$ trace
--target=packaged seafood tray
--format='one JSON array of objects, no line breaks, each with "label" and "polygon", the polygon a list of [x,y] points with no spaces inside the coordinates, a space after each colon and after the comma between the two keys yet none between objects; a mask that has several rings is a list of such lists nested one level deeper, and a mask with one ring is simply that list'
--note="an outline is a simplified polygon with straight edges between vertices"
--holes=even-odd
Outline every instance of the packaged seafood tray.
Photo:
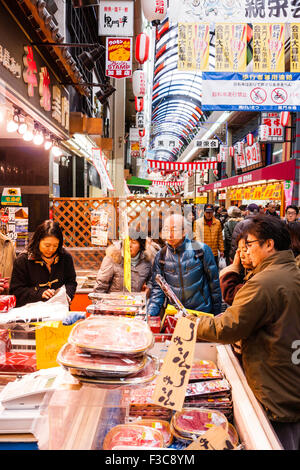
[{"label": "packaged seafood tray", "polygon": [[220,395],[225,393],[230,394],[231,390],[231,387],[229,383],[225,378],[221,380],[210,380],[201,382],[189,383],[186,390],[186,397],[203,396],[201,397],[207,396],[211,397]]},{"label": "packaged seafood tray", "polygon": [[204,408],[183,408],[180,412],[176,412],[173,416],[171,421],[173,429],[183,437],[187,437],[191,438],[194,436],[200,436],[214,426],[224,426],[224,428],[228,428],[228,422],[226,416],[219,412],[220,411],[211,410]]},{"label": "packaged seafood tray", "polygon": [[204,360],[200,360],[193,363],[192,368],[189,379],[189,382],[193,382],[203,380],[207,380],[220,379],[224,378],[222,373],[212,361]]},{"label": "packaged seafood tray", "polygon": [[94,303],[104,303],[108,306],[122,305],[127,306],[143,307],[146,306],[146,294],[142,292],[140,293],[127,293],[125,294],[121,292],[117,292],[106,294],[108,293],[100,293],[95,292],[88,294],[89,299]]},{"label": "packaged seafood tray", "polygon": [[107,356],[113,356],[123,354],[130,356],[142,355],[154,345],[154,337],[147,323],[141,320],[116,316],[94,316],[77,323],[72,330],[69,337],[69,343],[74,345],[89,353]]},{"label": "packaged seafood tray", "polygon": [[170,429],[170,425],[168,421],[155,418],[149,418],[143,419],[139,418],[132,421],[131,420],[131,424],[145,426],[159,430],[162,434],[164,439],[164,447],[169,447],[171,444],[173,440],[173,436]]},{"label": "packaged seafood tray", "polygon": [[77,370],[78,372],[83,371],[88,377],[124,377],[130,375],[138,374],[146,365],[147,361],[147,355],[137,357],[129,358],[127,356],[109,357],[93,355],[80,349],[72,344],[66,343],[59,352],[57,358],[58,363],[67,369]]},{"label": "packaged seafood tray", "polygon": [[86,370],[73,368],[69,368],[69,371],[73,377],[84,383],[97,385],[107,389],[113,388],[117,388],[121,386],[136,386],[143,385],[147,383],[152,382],[157,376],[158,366],[158,362],[155,357],[147,356],[146,359],[146,363],[144,367],[141,371],[136,374],[128,376],[122,377],[111,377],[97,376],[94,372],[90,372]]},{"label": "packaged seafood tray", "polygon": [[133,424],[124,424],[122,425],[118,425],[111,429],[106,436],[103,443],[103,450],[124,450],[130,448],[151,447],[164,448],[164,441],[163,434],[158,430],[150,427]]}]

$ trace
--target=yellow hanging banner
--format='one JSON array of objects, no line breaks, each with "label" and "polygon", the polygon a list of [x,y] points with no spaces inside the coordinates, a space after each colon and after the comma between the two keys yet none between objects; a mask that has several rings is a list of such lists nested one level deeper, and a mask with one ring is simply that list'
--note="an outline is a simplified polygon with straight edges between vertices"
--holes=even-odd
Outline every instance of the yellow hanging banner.
[{"label": "yellow hanging banner", "polygon": [[129,236],[126,236],[124,240],[124,286],[130,293],[131,291],[131,263],[130,244],[130,240]]},{"label": "yellow hanging banner", "polygon": [[284,50],[284,24],[272,23],[263,23],[259,24],[257,23],[253,25],[253,72],[269,72],[280,73],[285,71]]},{"label": "yellow hanging banner", "polygon": [[178,23],[178,69],[187,71],[196,70],[209,71],[209,23]]},{"label": "yellow hanging banner", "polygon": [[65,326],[59,321],[53,321],[51,322],[41,322],[35,324],[36,328],[35,332],[36,342],[36,355],[37,369],[44,369],[58,366],[59,365],[56,361],[57,355],[62,346],[67,343],[70,332],[74,325]]},{"label": "yellow hanging banner", "polygon": [[215,72],[242,72],[246,71],[247,35],[247,24],[242,24],[216,23],[215,30]]},{"label": "yellow hanging banner", "polygon": [[293,23],[292,25],[291,23],[290,36],[290,68],[291,72],[299,73],[300,71],[300,54],[299,56],[300,50],[300,23]]}]

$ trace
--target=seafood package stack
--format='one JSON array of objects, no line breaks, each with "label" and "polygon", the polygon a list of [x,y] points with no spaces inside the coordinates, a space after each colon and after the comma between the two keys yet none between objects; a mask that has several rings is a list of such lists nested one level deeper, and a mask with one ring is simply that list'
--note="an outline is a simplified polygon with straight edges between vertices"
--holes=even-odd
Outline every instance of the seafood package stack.
[{"label": "seafood package stack", "polygon": [[151,382],[156,376],[158,365],[158,361],[147,352],[153,347],[153,335],[147,323],[138,319],[107,315],[91,317],[77,323],[72,329],[67,343],[60,350],[57,357],[57,362],[66,369],[81,382],[98,384],[113,388],[122,384],[130,385]]}]

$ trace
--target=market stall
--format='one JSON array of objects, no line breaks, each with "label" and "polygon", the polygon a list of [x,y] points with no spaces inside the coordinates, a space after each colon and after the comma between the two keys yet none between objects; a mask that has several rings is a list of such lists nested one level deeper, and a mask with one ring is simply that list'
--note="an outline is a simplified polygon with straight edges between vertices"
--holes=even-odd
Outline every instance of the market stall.
[{"label": "market stall", "polygon": [[264,207],[269,201],[274,201],[280,205],[281,209],[281,216],[283,216],[285,208],[288,204],[294,204],[299,205],[298,185],[299,181],[299,168],[300,170],[299,160],[295,159],[286,162],[278,163],[243,174],[209,184],[198,188],[198,194],[200,195],[204,192],[208,192],[209,201],[213,203],[224,201],[225,206],[247,204],[254,202]]},{"label": "market stall", "polygon": [[[247,383],[239,362],[229,346],[221,346],[211,343],[196,342],[190,356],[191,369],[182,398],[182,404],[176,410],[154,397],[166,366],[171,383],[179,369],[168,367],[169,354],[175,344],[179,345],[185,341],[186,327],[175,329],[184,318],[176,320],[167,337],[161,334],[159,326],[153,325],[145,312],[145,296],[140,294],[91,294],[92,305],[86,308],[87,318],[72,325],[63,327],[60,322],[34,322],[35,339],[31,359],[37,362],[25,371],[24,361],[17,369],[15,363],[10,369],[14,371],[1,391],[0,434],[11,435],[11,442],[15,441],[18,435],[25,434],[31,443],[34,435],[37,448],[48,450],[77,449],[136,450],[153,448],[166,449],[174,452],[185,449],[195,441],[194,436],[200,438],[209,431],[221,427],[229,436],[229,448],[264,449],[282,449],[263,410],[256,400]],[[28,359],[28,341],[24,338],[21,353]],[[13,339],[11,353],[15,355],[17,342]],[[22,322],[22,326],[28,329],[30,324]],[[22,378],[16,379],[21,372]]]}]

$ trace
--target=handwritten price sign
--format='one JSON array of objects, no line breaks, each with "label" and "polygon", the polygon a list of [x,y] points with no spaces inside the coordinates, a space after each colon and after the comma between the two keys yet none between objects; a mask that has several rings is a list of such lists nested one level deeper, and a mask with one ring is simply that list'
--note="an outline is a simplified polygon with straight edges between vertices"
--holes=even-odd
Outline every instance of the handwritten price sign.
[{"label": "handwritten price sign", "polygon": [[234,450],[236,447],[232,443],[228,431],[221,426],[215,426],[209,430],[187,447],[185,450],[189,450],[193,451],[198,450]]},{"label": "handwritten price sign", "polygon": [[182,409],[193,361],[194,351],[197,334],[197,321],[183,317],[178,320],[163,364],[156,385],[152,399],[155,404],[178,411]]}]

